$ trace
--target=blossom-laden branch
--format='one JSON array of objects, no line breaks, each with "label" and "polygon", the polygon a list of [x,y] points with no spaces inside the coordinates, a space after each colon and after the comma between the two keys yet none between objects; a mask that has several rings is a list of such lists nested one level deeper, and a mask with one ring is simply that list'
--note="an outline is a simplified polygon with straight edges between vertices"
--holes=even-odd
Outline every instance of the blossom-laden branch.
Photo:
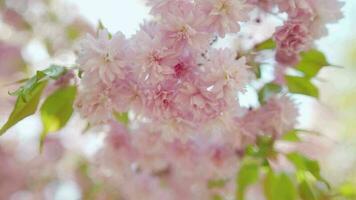
[{"label": "blossom-laden branch", "polygon": [[[77,63],[81,75],[76,87],[68,86],[58,90],[61,97],[64,91],[69,91],[68,98],[63,98],[65,108],[69,113],[62,115],[58,110],[41,112],[50,113],[52,118],[61,117],[66,118],[52,130],[56,131],[64,126],[73,111],[69,108],[77,91],[74,108],[93,125],[109,126],[110,130],[103,148],[98,155],[95,163],[98,168],[97,177],[117,187],[123,199],[163,199],[167,200],[186,199],[239,199],[262,199],[258,195],[264,187],[266,200],[324,199],[328,196],[327,183],[321,176],[319,165],[302,147],[317,143],[318,139],[307,140],[296,131],[298,112],[297,107],[288,93],[294,93],[317,97],[319,90],[311,83],[314,77],[322,67],[329,65],[322,53],[313,48],[313,42],[326,34],[326,24],[335,22],[341,18],[341,3],[335,0],[153,0],[147,0],[155,19],[145,22],[134,36],[127,38],[120,32],[112,34],[102,26],[98,31],[97,36],[89,35],[81,41],[81,50],[78,55]],[[252,16],[255,9],[268,13],[274,10],[287,14],[287,18],[269,39],[256,45],[247,52],[236,52],[228,48],[217,49],[212,45],[217,38],[223,38],[228,34],[237,34],[243,28],[243,24],[253,20]],[[264,51],[275,51],[275,76],[273,81],[258,87],[259,105],[249,108],[240,105],[240,94],[244,94],[251,83],[263,80],[259,71],[263,64],[255,58]],[[35,112],[40,98],[36,92],[42,93],[42,75],[34,78],[17,92],[22,110],[17,105],[14,111],[18,119],[3,128],[1,134],[18,121]],[[301,76],[291,76],[285,71],[289,66],[300,72]],[[47,99],[44,108],[48,107],[51,98],[56,97],[56,92]],[[35,104],[28,113],[26,102]],[[46,131],[51,131],[50,121]],[[258,192],[248,192],[251,187]],[[30,97],[30,101],[26,101],[26,94]],[[284,148],[277,148],[282,143]],[[237,165],[239,169],[236,178]]]}]

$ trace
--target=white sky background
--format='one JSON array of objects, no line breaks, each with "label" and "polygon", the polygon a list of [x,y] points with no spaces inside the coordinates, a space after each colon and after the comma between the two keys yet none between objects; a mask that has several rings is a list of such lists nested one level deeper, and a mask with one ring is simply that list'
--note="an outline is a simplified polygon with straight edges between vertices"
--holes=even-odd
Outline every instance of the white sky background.
[{"label": "white sky background", "polygon": [[135,33],[139,28],[139,24],[143,22],[143,20],[149,18],[149,12],[148,8],[144,5],[143,0],[84,0],[62,0],[72,4],[76,6],[80,14],[82,15],[93,24],[97,24],[100,19],[110,32],[114,32],[121,31],[128,37]]}]

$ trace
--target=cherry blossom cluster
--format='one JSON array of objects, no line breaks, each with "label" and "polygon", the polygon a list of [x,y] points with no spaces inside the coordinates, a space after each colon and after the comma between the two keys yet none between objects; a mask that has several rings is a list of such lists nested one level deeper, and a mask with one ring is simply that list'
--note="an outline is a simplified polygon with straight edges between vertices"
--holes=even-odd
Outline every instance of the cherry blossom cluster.
[{"label": "cherry blossom cluster", "polygon": [[270,12],[277,6],[279,10],[288,14],[288,18],[286,22],[276,30],[274,36],[277,46],[276,61],[283,65],[292,66],[298,63],[300,52],[306,51],[312,47],[313,41],[327,35],[327,29],[325,25],[328,23],[336,23],[342,16],[341,8],[344,3],[342,3],[337,0],[330,0],[326,1],[320,0],[249,0],[249,2],[259,6],[259,7]]},{"label": "cherry blossom cluster", "polygon": [[[110,129],[104,148],[98,156],[98,176],[106,181],[112,182],[120,191],[120,195],[125,199],[208,199],[216,193],[223,193],[225,197],[234,197],[236,169],[246,146],[255,143],[259,136],[269,136],[277,140],[296,126],[298,114],[297,107],[287,95],[275,95],[255,109],[240,107],[238,94],[244,92],[247,85],[256,78],[247,58],[230,49],[215,49],[211,44],[218,38],[223,38],[228,34],[238,33],[245,22],[249,21],[252,12],[257,9],[267,12],[287,13],[288,19],[276,31],[273,36],[276,43],[276,61],[283,66],[292,66],[298,62],[300,53],[312,47],[313,41],[326,34],[325,25],[340,18],[340,3],[336,0],[194,0],[148,0],[147,4],[152,7],[153,20],[144,22],[137,33],[130,38],[126,38],[121,32],[111,34],[105,28],[98,30],[97,37],[89,36],[82,41],[77,64],[82,73],[76,107],[82,117],[87,119],[94,125],[109,125]],[[211,181],[224,180],[224,186],[218,190],[207,186]],[[113,122],[123,114],[129,115],[129,123],[117,124]]]}]

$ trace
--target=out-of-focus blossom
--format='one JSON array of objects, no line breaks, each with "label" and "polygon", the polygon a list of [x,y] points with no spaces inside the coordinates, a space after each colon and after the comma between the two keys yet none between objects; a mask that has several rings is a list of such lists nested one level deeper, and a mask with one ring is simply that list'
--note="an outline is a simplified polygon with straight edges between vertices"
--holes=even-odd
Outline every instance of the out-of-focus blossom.
[{"label": "out-of-focus blossom", "polygon": [[270,99],[267,103],[257,110],[248,113],[242,118],[238,120],[243,131],[245,135],[249,135],[254,137],[260,135],[271,135],[277,138],[281,137],[285,133],[293,129],[297,122],[298,111],[296,107],[292,101],[288,97],[284,96],[279,98],[274,97]]}]

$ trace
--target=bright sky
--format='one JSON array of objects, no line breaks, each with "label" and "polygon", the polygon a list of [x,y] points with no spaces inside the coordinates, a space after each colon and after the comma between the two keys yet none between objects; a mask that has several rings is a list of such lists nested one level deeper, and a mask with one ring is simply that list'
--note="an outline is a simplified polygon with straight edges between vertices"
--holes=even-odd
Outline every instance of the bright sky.
[{"label": "bright sky", "polygon": [[95,24],[100,20],[102,21],[104,25],[108,28],[110,32],[122,31],[127,37],[135,33],[138,29],[141,22],[149,17],[149,12],[148,8],[144,6],[143,0],[102,0],[98,1],[90,0],[63,0],[71,3],[77,6],[79,12],[92,23]]}]

